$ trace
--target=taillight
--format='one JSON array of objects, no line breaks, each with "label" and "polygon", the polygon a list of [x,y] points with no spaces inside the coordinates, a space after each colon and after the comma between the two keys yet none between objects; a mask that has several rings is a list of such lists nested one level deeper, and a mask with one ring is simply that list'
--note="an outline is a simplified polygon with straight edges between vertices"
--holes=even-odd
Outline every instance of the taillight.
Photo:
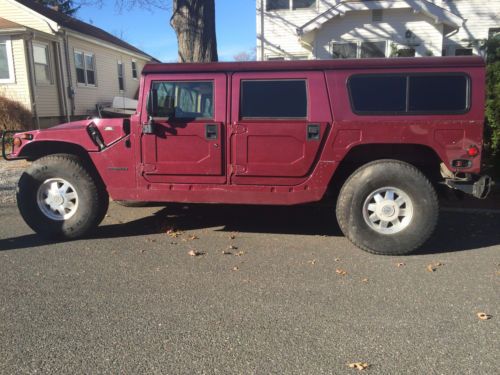
[{"label": "taillight", "polygon": [[467,152],[468,156],[473,157],[475,157],[479,155],[480,151],[478,147],[474,145],[472,145],[468,147]]}]

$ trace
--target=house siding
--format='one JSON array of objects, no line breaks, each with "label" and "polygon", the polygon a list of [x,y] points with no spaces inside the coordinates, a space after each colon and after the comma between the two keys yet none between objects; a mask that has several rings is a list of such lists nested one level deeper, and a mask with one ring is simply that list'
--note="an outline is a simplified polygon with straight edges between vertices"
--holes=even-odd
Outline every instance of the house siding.
[{"label": "house siding", "polygon": [[[309,44],[301,41],[297,33],[297,29],[342,1],[336,0],[318,0],[316,6],[311,9],[264,11],[264,58],[280,56],[290,59],[297,55],[323,59],[330,58],[330,41],[335,40],[377,40],[386,39],[405,44],[405,30],[410,30],[415,34],[414,46],[417,56],[434,55],[440,56],[443,52],[443,47],[453,54],[456,46],[472,48],[475,54],[481,54],[479,41],[487,38],[489,29],[500,27],[500,0],[431,0],[436,5],[448,10],[465,20],[464,24],[458,31],[445,36],[447,26],[436,24],[431,17],[415,12],[411,9],[383,9],[383,22],[377,23],[372,22],[370,11],[358,11],[348,12],[342,16],[338,16],[325,23],[320,29],[311,33]],[[256,0],[257,18],[257,59],[261,59],[261,0]]]},{"label": "house siding", "polygon": [[14,67],[14,75],[15,81],[12,83],[0,84],[0,94],[10,99],[21,103],[26,109],[31,110],[31,101],[29,83],[27,72],[28,72],[26,65],[26,52],[24,40],[19,36],[12,36],[11,39],[12,52]]},{"label": "house siding", "polygon": [[[71,74],[75,95],[75,110],[74,115],[78,116],[94,114],[96,103],[111,102],[114,96],[123,96],[129,98],[134,98],[137,92],[139,85],[139,79],[132,79],[132,60],[136,61],[139,76],[147,60],[138,58],[124,52],[106,48],[100,45],[96,44],[74,37],[69,36],[69,55]],[[76,70],[74,56],[75,50],[93,53],[95,55],[96,75],[96,86],[87,86],[77,83],[76,78]],[[125,86],[123,92],[119,91],[117,65],[120,60],[123,64],[124,70]]]},{"label": "house siding", "polygon": [[48,20],[37,14],[37,13],[26,8],[20,4],[12,0],[0,0],[0,17],[7,19],[11,21],[30,28],[32,29],[51,34],[53,29],[57,29],[57,24],[50,20]]}]

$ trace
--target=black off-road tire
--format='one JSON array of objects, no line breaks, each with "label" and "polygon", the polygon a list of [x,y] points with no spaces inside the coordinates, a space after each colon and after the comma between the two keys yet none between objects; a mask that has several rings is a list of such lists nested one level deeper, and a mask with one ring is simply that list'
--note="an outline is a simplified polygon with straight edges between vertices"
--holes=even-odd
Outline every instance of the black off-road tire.
[{"label": "black off-road tire", "polygon": [[[395,160],[378,160],[360,167],[348,178],[341,190],[337,201],[336,214],[339,225],[345,236],[358,247],[370,253],[385,255],[401,255],[410,253],[420,247],[432,234],[436,226],[439,212],[438,200],[434,188],[428,179],[416,168],[410,164]],[[363,214],[365,202],[371,193],[386,187],[393,187],[399,189],[409,197],[413,206],[413,217],[407,226],[399,232],[390,234],[380,233],[369,226]]]},{"label": "black off-road tire", "polygon": [[[83,236],[96,227],[103,219],[107,211],[109,200],[107,192],[86,165],[77,156],[68,154],[54,154],[37,159],[22,175],[18,183],[17,196],[17,202],[20,213],[27,224],[38,234],[44,238],[49,239],[69,240],[78,238]],[[78,196],[78,205],[73,215],[66,220],[56,220],[43,213],[38,203],[38,190],[46,181],[52,179],[63,179],[72,185]]]}]

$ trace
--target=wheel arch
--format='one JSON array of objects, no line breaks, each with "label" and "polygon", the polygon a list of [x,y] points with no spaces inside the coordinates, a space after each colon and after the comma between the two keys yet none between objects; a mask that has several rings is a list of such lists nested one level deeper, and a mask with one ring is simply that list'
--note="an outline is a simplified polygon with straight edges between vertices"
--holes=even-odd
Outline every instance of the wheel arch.
[{"label": "wheel arch", "polygon": [[434,149],[426,145],[420,144],[361,144],[353,147],[348,151],[333,174],[329,184],[329,192],[338,193],[341,187],[350,175],[357,169],[363,165],[373,161],[384,159],[390,159],[405,162],[414,166],[420,170],[434,185],[441,179],[440,166],[442,161]]},{"label": "wheel arch", "polygon": [[46,156],[58,154],[64,154],[76,156],[84,165],[84,166],[101,187],[106,190],[104,182],[94,163],[90,157],[87,150],[85,148],[78,144],[62,141],[39,141],[28,144],[24,147],[19,155],[21,157],[25,158],[29,161],[34,161]]}]

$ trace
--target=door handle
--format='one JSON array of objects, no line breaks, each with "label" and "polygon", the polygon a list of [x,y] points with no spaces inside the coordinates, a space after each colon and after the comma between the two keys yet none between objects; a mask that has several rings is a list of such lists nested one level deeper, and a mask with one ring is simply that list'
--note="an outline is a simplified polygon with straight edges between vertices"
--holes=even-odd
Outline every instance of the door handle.
[{"label": "door handle", "polygon": [[320,131],[321,133],[320,125],[318,124],[308,124],[307,127],[307,140],[319,140],[320,138]]},{"label": "door handle", "polygon": [[216,124],[206,124],[205,127],[205,136],[207,140],[214,140],[218,139],[218,125]]}]

